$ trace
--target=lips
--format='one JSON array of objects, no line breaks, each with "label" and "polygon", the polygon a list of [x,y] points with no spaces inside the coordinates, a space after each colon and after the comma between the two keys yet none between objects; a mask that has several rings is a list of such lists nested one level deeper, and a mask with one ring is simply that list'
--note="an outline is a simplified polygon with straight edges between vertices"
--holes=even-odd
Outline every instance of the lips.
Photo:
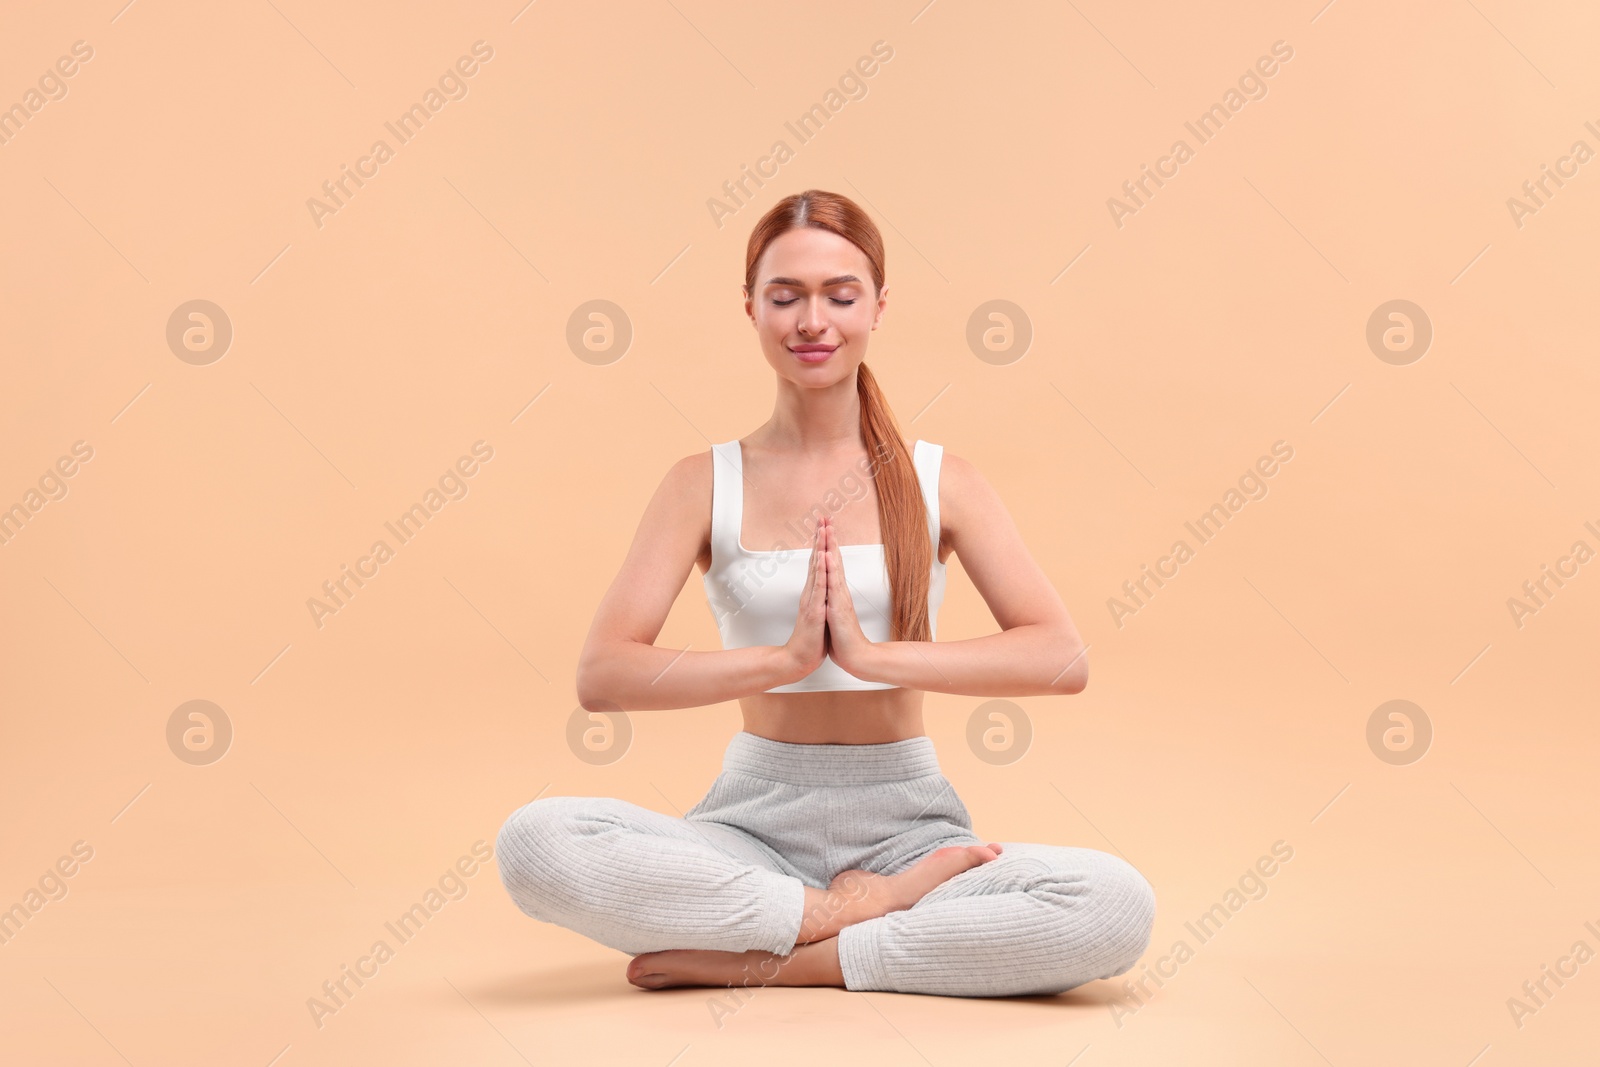
[{"label": "lips", "polygon": [[817,363],[825,361],[837,347],[833,345],[808,344],[795,346],[791,349],[799,360],[810,363]]}]

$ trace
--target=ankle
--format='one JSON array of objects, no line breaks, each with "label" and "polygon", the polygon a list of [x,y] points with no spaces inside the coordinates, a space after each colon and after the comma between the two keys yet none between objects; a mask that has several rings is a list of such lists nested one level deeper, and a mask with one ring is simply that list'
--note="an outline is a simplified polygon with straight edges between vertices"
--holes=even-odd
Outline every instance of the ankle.
[{"label": "ankle", "polygon": [[888,912],[909,907],[911,902],[903,900],[906,894],[904,885],[889,877],[853,870],[841,873],[830,885],[828,892],[829,906],[836,917],[835,932],[843,927],[879,917]]},{"label": "ankle", "polygon": [[885,877],[885,882],[888,889],[887,900],[882,910],[886,913],[911,908],[924,894],[913,887],[907,871]]},{"label": "ankle", "polygon": [[797,944],[804,944],[822,940],[834,936],[844,927],[879,916],[883,911],[864,890],[864,884],[858,891],[855,885],[847,880],[824,889],[806,887],[804,915]]},{"label": "ankle", "polygon": [[805,891],[803,917],[796,945],[802,945],[835,935],[839,926],[838,907],[830,905],[831,891],[807,887]]},{"label": "ankle", "polygon": [[836,937],[832,937],[796,947],[788,958],[780,982],[790,985],[844,987],[844,982],[838,955]]}]

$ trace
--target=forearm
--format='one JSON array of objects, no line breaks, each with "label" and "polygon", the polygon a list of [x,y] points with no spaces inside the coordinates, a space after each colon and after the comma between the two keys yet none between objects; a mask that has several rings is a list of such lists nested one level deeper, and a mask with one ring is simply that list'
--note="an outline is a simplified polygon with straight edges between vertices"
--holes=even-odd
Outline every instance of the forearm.
[{"label": "forearm", "polygon": [[870,645],[862,672],[852,671],[867,680],[885,682],[904,688],[976,696],[1015,696],[1076,694],[1087,685],[1087,649],[1075,633],[1044,625],[1023,625],[982,637],[950,642],[888,641]]},{"label": "forearm", "polygon": [[579,703],[603,705],[589,710],[653,710],[708,706],[760,692],[798,679],[783,646],[761,645],[726,650],[686,651],[629,641],[612,643],[578,667]]}]

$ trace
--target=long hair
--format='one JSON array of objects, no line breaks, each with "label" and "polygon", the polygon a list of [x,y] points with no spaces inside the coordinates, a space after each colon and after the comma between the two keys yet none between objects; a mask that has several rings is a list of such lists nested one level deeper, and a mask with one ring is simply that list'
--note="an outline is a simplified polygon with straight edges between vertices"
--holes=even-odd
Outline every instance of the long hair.
[{"label": "long hair", "polygon": [[[929,515],[912,456],[872,372],[863,361],[857,371],[861,432],[870,460],[874,463],[879,515],[891,592],[890,640],[927,641],[932,638],[927,607],[934,548],[929,528]],[[819,228],[846,238],[864,252],[870,264],[876,302],[884,282],[884,244],[879,229],[856,203],[843,195],[811,189],[782,198],[757,222],[748,241],[745,281],[747,293],[756,294],[755,274],[758,261],[770,242],[785,232],[802,227]]]}]

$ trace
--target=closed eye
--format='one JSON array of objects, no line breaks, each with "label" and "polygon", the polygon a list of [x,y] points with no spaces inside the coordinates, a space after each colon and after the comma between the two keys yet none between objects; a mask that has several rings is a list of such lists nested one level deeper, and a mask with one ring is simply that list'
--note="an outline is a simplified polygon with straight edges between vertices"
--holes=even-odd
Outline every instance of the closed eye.
[{"label": "closed eye", "polygon": [[[795,302],[799,298],[791,298],[785,301],[775,300],[773,302],[776,306],[785,307]],[[830,298],[837,304],[844,306],[849,306],[857,302],[853,299],[849,300],[842,300],[838,298]]]}]

